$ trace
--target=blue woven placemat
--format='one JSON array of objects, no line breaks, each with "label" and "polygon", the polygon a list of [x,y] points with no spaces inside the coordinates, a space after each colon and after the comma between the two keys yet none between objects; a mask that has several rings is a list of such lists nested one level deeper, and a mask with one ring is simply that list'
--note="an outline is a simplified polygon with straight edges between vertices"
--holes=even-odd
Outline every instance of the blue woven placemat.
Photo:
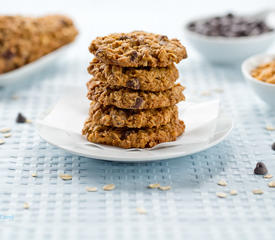
[{"label": "blue woven placemat", "polygon": [[[83,58],[72,51],[68,56],[52,64],[48,69],[29,77],[26,81],[0,89],[0,127],[11,127],[13,136],[5,139],[6,143],[0,146],[0,239],[37,239],[41,240],[64,239],[190,239],[242,239],[256,240],[274,239],[275,233],[275,190],[267,187],[269,180],[262,177],[253,175],[253,169],[257,161],[265,161],[270,173],[275,175],[275,156],[270,146],[275,139],[275,132],[265,130],[267,124],[275,124],[275,111],[272,111],[254,95],[245,83],[238,67],[214,66],[200,60],[192,59],[180,64],[181,80],[187,87],[187,95],[205,98],[217,97],[221,99],[223,109],[233,116],[235,124],[232,134],[222,143],[206,151],[186,157],[172,160],[143,163],[130,163],[126,164],[89,159],[73,155],[50,145],[38,137],[34,124],[15,124],[16,113],[21,112],[34,121],[40,114],[51,106],[66,90],[66,86],[83,86],[89,77],[85,70],[87,65],[87,59]],[[158,183],[171,186],[170,192],[145,188],[149,183]],[[102,186],[110,183],[116,184],[116,189],[112,191],[103,191]],[[72,175],[72,181],[64,181],[58,175],[64,173]],[[98,192],[86,192],[86,186],[98,186]],[[253,195],[252,189],[263,189],[264,195]],[[221,199],[216,196],[217,191],[227,193],[227,198]],[[223,187],[216,185],[220,179],[226,180],[227,186]],[[231,189],[237,189],[238,195],[232,197],[229,193]],[[140,206],[148,212],[142,215],[136,211]],[[29,203],[29,209],[24,209],[24,202]],[[32,177],[33,172],[38,177]]]}]

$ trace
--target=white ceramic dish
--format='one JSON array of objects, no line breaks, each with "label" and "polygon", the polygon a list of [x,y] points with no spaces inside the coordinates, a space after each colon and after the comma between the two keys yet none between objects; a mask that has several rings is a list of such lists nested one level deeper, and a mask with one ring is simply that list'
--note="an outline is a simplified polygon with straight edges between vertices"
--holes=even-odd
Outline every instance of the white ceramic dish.
[{"label": "white ceramic dish", "polygon": [[0,74],[0,87],[9,85],[27,79],[27,77],[44,68],[50,63],[56,60],[61,56],[70,48],[73,43],[70,43],[40,58],[33,62],[23,66],[19,68],[6,73]]},{"label": "white ceramic dish", "polygon": [[38,119],[36,125],[39,135],[48,142],[53,145],[77,155],[97,159],[124,162],[135,162],[150,161],[168,159],[185,156],[205,150],[221,142],[230,132],[232,128],[232,118],[220,112],[219,107],[219,101],[213,101],[198,103],[187,103],[179,104],[179,112],[180,118],[184,119],[187,126],[184,136],[179,137],[176,142],[165,143],[158,145],[152,149],[124,149],[116,147],[91,143],[87,141],[85,137],[81,135],[81,131],[84,121],[88,118],[89,102],[85,95],[86,89],[80,89],[66,90],[67,94],[58,101],[55,106]]},{"label": "white ceramic dish", "polygon": [[220,37],[206,36],[189,30],[187,26],[191,22],[198,21],[202,21],[218,15],[212,15],[190,21],[184,25],[183,29],[184,33],[184,38],[205,58],[210,61],[214,63],[223,64],[234,64],[239,63],[248,57],[262,52],[266,50],[274,42],[275,36],[275,31],[270,32],[257,36],[233,38]]},{"label": "white ceramic dish", "polygon": [[187,156],[196,153],[200,152],[216,145],[222,141],[228,136],[232,129],[232,119],[224,114],[219,116],[217,123],[217,127],[213,137],[207,142],[202,143],[185,145],[184,148],[181,146],[176,146],[164,148],[157,149],[149,151],[139,151],[125,150],[124,154],[119,154],[115,152],[116,147],[113,147],[113,151],[107,151],[92,145],[83,145],[73,144],[72,141],[78,142],[81,135],[73,134],[68,134],[64,131],[56,129],[43,126],[37,126],[38,133],[42,139],[55,146],[74,154],[90,158],[113,161],[124,162],[135,162],[152,161],[169,159],[174,158]]},{"label": "white ceramic dish", "polygon": [[252,77],[250,73],[253,69],[260,65],[271,61],[275,59],[275,54],[264,54],[260,55],[256,55],[249,58],[243,62],[242,67],[242,72],[248,84],[254,91],[259,97],[261,99],[271,106],[275,108],[275,84],[271,84],[260,81]]}]

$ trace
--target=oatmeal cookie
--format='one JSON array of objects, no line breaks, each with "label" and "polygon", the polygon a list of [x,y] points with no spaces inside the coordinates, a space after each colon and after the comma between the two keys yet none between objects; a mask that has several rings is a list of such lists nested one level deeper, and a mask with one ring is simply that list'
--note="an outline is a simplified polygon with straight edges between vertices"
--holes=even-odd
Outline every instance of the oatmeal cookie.
[{"label": "oatmeal cookie", "polygon": [[156,91],[163,91],[169,89],[173,87],[176,80],[178,79],[179,75],[178,71],[174,64],[170,65],[167,67],[154,68],[150,67],[128,68],[123,68],[119,66],[113,65],[105,64],[96,58],[95,57],[88,68],[88,72],[94,76],[97,79],[111,86],[120,86],[130,88],[135,90]]},{"label": "oatmeal cookie", "polygon": [[119,108],[128,109],[145,109],[160,108],[165,107],[172,106],[176,104],[181,101],[186,100],[182,92],[185,88],[179,84],[175,84],[172,88],[165,91],[156,92],[142,91],[137,91],[125,88],[111,88],[102,83],[98,81],[91,80],[87,83],[88,91],[87,97],[91,100],[98,102],[105,106],[111,105],[115,106]]},{"label": "oatmeal cookie", "polygon": [[89,48],[90,52],[94,54],[95,56],[106,64],[117,65],[124,67],[138,67],[142,66],[159,67],[166,67],[172,64],[173,62],[178,63],[183,59],[187,57],[186,48],[176,39],[170,39],[166,36],[140,31],[135,31],[130,33],[117,33],[102,37],[98,37],[94,40],[92,42]]},{"label": "oatmeal cookie", "polygon": [[89,118],[85,123],[82,134],[87,136],[88,141],[96,143],[111,145],[120,147],[125,148],[150,148],[160,143],[164,142],[175,141],[177,137],[181,135],[184,131],[185,127],[184,122],[180,120],[175,121],[163,126],[156,128],[157,127],[149,128],[135,128],[131,129],[127,128],[118,128],[99,125],[94,125]]},{"label": "oatmeal cookie", "polygon": [[159,127],[167,124],[173,121],[178,120],[178,110],[177,106],[168,107],[156,109],[135,110],[125,109],[120,109],[113,106],[104,106],[98,103],[91,102],[89,114],[90,121],[96,125],[100,125],[116,127],[141,128],[148,127],[150,128],[155,127]]},{"label": "oatmeal cookie", "polygon": [[42,56],[47,54],[55,50],[60,47],[73,41],[78,33],[71,19],[67,17],[59,15],[50,15],[48,16],[36,18],[19,16],[0,16],[0,73],[4,73],[13,70],[38,59]]}]

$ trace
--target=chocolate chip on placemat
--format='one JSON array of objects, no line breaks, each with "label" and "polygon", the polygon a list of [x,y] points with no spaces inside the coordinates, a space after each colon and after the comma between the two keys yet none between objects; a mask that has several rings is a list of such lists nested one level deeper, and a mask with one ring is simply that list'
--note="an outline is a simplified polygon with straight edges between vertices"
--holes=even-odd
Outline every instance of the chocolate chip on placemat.
[{"label": "chocolate chip on placemat", "polygon": [[134,107],[133,105],[132,108],[137,109],[142,105],[143,101],[144,100],[140,97],[137,97],[135,103]]},{"label": "chocolate chip on placemat", "polygon": [[25,115],[24,117],[21,113],[18,113],[16,120],[17,123],[25,123],[27,119],[26,119]]},{"label": "chocolate chip on placemat", "polygon": [[274,150],[275,152],[275,142],[274,142],[271,147],[273,151]]},{"label": "chocolate chip on placemat", "polygon": [[256,165],[255,170],[254,168],[254,173],[259,175],[263,175],[267,174],[268,171],[264,163],[262,162],[258,162]]}]

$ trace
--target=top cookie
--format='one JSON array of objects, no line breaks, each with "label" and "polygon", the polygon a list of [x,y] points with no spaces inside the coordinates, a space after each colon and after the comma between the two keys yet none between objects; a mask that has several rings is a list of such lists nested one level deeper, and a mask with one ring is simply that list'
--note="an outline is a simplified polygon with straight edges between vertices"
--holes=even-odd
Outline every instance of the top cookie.
[{"label": "top cookie", "polygon": [[178,63],[183,59],[187,57],[186,48],[176,39],[171,39],[169,40],[167,36],[144,32],[142,31],[136,31],[129,33],[117,33],[102,37],[98,37],[94,40],[92,42],[89,48],[90,52],[103,62],[107,64],[118,65],[124,67],[148,67],[146,66],[155,67],[165,67],[171,65],[173,62]]}]

